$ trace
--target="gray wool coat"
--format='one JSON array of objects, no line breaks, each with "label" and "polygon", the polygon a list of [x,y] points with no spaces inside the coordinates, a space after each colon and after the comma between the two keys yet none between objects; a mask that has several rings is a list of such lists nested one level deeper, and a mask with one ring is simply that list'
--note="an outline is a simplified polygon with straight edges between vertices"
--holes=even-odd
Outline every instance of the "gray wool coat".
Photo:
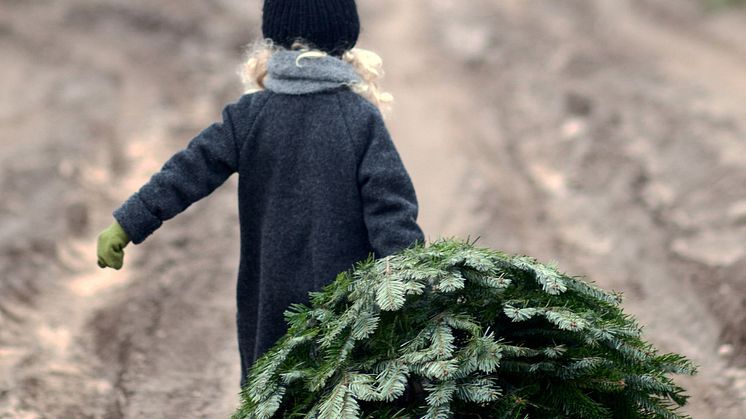
[{"label": "gray wool coat", "polygon": [[328,57],[301,65],[290,52],[273,55],[266,90],[245,95],[224,109],[222,119],[198,134],[185,148],[171,157],[155,175],[112,213],[135,245],[141,243],[164,222],[183,211],[194,202],[208,195],[234,173],[239,174],[238,197],[241,242],[237,289],[237,321],[242,386],[252,363],[288,330],[282,314],[291,303],[308,303],[308,293],[332,281],[337,274],[369,256],[384,257],[425,239],[417,221],[418,206],[413,185],[376,107],[348,88],[358,81],[352,70],[336,58]]}]

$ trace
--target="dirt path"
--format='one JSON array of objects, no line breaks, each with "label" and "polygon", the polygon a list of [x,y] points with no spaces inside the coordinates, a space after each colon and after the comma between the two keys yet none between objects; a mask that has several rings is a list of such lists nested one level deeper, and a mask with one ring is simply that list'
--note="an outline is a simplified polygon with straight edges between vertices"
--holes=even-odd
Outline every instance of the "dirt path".
[{"label": "dirt path", "polygon": [[[4,66],[7,100],[3,100],[3,133],[10,138],[33,138],[35,142],[3,150],[4,231],[9,233],[3,241],[0,315],[0,417],[162,417],[165,411],[176,417],[226,417],[235,407],[239,371],[232,311],[237,247],[236,213],[229,182],[211,201],[195,207],[143,248],[129,248],[126,270],[101,272],[94,264],[95,234],[111,221],[110,211],[145,181],[166,158],[219,114],[220,106],[237,97],[238,83],[231,65],[238,65],[240,50],[256,23],[236,11],[246,4],[226,1],[211,9],[199,1],[150,4],[78,1],[45,5],[30,3],[3,4],[14,12],[0,19],[2,52],[15,66]],[[202,213],[199,231],[203,237],[220,237],[212,247],[187,236],[189,218]],[[213,27],[197,25],[201,16],[211,16]]]},{"label": "dirt path", "polygon": [[[626,307],[647,325],[646,334],[662,349],[686,353],[702,365],[700,376],[682,381],[693,395],[689,412],[698,418],[743,418],[746,392],[744,310],[746,174],[744,57],[742,20],[704,18],[694,7],[684,12],[677,1],[562,2],[488,1],[426,0],[359,1],[366,24],[360,45],[380,52],[387,66],[386,86],[397,99],[387,123],[417,187],[421,225],[431,240],[442,236],[481,236],[481,244],[556,260],[568,272],[586,275],[627,295]],[[170,156],[218,115],[222,105],[235,99],[240,90],[234,72],[243,45],[257,34],[259,0],[165,1],[69,0],[52,4],[0,0],[0,51],[8,65],[0,66],[0,130],[5,140],[0,146],[0,325],[0,417],[53,418],[226,417],[237,404],[238,364],[234,320],[234,291],[238,252],[236,177],[167,224],[143,245],[128,247],[124,271],[103,271],[95,267],[95,235],[110,222],[110,212]]]},{"label": "dirt path", "polygon": [[[662,349],[686,353],[702,366],[699,377],[682,380],[693,395],[688,411],[695,417],[741,418],[746,414],[745,370],[734,366],[743,341],[743,280],[746,232],[738,214],[746,188],[743,112],[746,67],[741,49],[707,40],[705,30],[686,20],[662,25],[641,2],[565,2],[561,7],[523,2],[478,2],[469,10],[455,2],[437,2],[429,33],[441,33],[441,57],[452,57],[437,69],[449,68],[455,84],[479,95],[464,114],[482,130],[465,134],[465,148],[488,192],[480,198],[493,218],[479,229],[488,245],[557,261],[568,272],[581,273],[627,295],[625,307],[646,325],[646,335]],[[672,13],[680,3],[655,2],[660,14]],[[688,60],[698,64],[687,67]]]},{"label": "dirt path", "polygon": [[[733,408],[718,413],[718,417],[746,417],[746,374],[744,348],[746,333],[743,328],[746,312],[743,261],[746,250],[746,235],[737,214],[744,203],[746,188],[743,184],[726,193],[717,185],[724,183],[725,177],[745,179],[746,161],[746,128],[743,123],[746,117],[746,47],[742,41],[746,33],[733,20],[721,22],[717,27],[708,26],[706,22],[695,23],[683,17],[662,21],[651,21],[649,7],[618,9],[620,3],[614,3],[606,13],[610,16],[625,15],[620,31],[650,57],[658,57],[658,63],[672,81],[698,90],[699,102],[692,104],[711,117],[732,122],[738,127],[735,134],[706,134],[699,138],[718,158],[720,164],[711,166],[716,175],[707,179],[702,189],[712,186],[714,191],[698,191],[702,198],[716,203],[719,198],[730,198],[730,205],[718,204],[704,217],[702,208],[688,205],[694,216],[688,219],[677,217],[662,220],[674,234],[669,251],[705,268],[703,275],[712,276],[710,281],[695,281],[689,285],[700,306],[707,310],[678,323],[682,330],[692,330],[685,342],[680,342],[701,365],[700,381],[688,380],[684,383],[705,398],[713,398],[713,387],[733,388]],[[702,403],[702,407],[692,406],[696,417],[704,417],[712,411]],[[734,221],[729,224],[710,218],[718,214]],[[703,322],[707,318],[707,326],[696,331],[691,325]],[[683,229],[693,230],[694,234],[680,234]],[[719,293],[712,293],[713,286],[719,287]],[[732,170],[723,170],[723,166],[730,166]]]},{"label": "dirt path", "polygon": [[385,87],[395,94],[395,102],[390,113],[386,115],[389,128],[415,185],[420,205],[419,222],[428,237],[434,240],[440,236],[465,236],[471,231],[476,231],[481,222],[473,217],[479,213],[474,210],[480,198],[469,186],[475,177],[469,161],[458,139],[469,135],[469,130],[464,128],[462,122],[470,107],[469,92],[445,73],[433,68],[432,50],[428,48],[427,21],[418,16],[424,7],[417,2],[399,2],[389,0],[378,4],[363,4],[362,13],[377,17],[361,41],[361,45],[370,46],[383,57],[386,71]]}]

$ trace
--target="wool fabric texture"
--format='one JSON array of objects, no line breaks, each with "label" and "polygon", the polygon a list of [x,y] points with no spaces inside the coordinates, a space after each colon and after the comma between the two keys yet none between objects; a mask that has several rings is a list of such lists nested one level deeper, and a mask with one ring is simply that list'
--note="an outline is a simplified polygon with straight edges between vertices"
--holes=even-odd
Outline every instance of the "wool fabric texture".
[{"label": "wool fabric texture", "polygon": [[191,140],[186,148],[176,153],[136,192],[112,213],[135,245],[141,243],[163,223],[213,191],[234,173],[238,173],[238,201],[240,228],[240,257],[237,282],[237,323],[242,386],[252,363],[288,331],[282,313],[293,303],[308,303],[308,292],[319,290],[343,271],[369,256],[384,257],[425,239],[417,222],[418,206],[413,185],[377,108],[345,86],[318,88],[319,72],[309,72],[308,84],[318,87],[312,94],[287,94],[266,90],[244,95],[222,111],[222,121],[214,123]]},{"label": "wool fabric texture", "polygon": [[303,94],[327,90],[359,83],[361,79],[352,65],[338,58],[331,56],[316,57],[312,56],[302,56],[303,52],[297,51],[278,51],[273,54],[268,63],[268,72],[264,82],[266,88],[279,93],[292,94]]},{"label": "wool fabric texture", "polygon": [[290,49],[296,40],[302,40],[316,48],[334,55],[340,55],[345,51],[352,48],[356,44],[360,31],[360,23],[355,0],[264,0],[262,29],[264,37],[270,39],[276,44]]}]

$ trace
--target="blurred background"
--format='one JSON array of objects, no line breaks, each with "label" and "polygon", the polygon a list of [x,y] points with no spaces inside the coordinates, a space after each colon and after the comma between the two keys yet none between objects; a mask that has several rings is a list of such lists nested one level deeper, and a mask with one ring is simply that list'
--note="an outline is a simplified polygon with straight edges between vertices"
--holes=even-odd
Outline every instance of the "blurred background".
[{"label": "blurred background", "polygon": [[[645,336],[663,350],[683,353],[701,365],[698,377],[677,379],[693,396],[686,411],[698,418],[746,418],[746,68],[746,13],[736,0],[358,0],[364,25],[360,46],[380,53],[388,73],[384,85],[397,99],[386,121],[418,191],[421,224],[429,240],[450,236],[479,238],[477,244],[557,262],[561,269],[625,293],[625,308],[645,325]],[[238,404],[239,363],[235,334],[235,280],[238,264],[237,176],[164,226],[141,245],[127,247],[123,271],[101,270],[96,265],[95,236],[113,221],[110,213],[202,129],[219,117],[221,109],[243,93],[237,74],[247,44],[260,36],[260,0],[0,0],[0,418],[56,418],[227,417]]]}]

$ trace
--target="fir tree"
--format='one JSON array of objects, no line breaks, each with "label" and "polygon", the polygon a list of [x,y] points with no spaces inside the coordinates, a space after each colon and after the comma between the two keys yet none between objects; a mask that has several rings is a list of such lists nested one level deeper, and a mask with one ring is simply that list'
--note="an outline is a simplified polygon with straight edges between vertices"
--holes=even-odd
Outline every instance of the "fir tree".
[{"label": "fir tree", "polygon": [[310,307],[296,304],[284,313],[289,325],[288,333],[254,364],[242,393],[242,404],[234,419],[299,418],[626,418],[682,418],[679,409],[687,400],[684,390],[672,381],[670,374],[695,374],[695,366],[680,354],[660,354],[641,337],[641,327],[621,309],[621,295],[608,292],[587,281],[564,274],[527,256],[512,256],[463,241],[443,239],[428,246],[418,244],[386,258],[359,262],[351,271],[340,273],[334,282],[310,296]]}]

